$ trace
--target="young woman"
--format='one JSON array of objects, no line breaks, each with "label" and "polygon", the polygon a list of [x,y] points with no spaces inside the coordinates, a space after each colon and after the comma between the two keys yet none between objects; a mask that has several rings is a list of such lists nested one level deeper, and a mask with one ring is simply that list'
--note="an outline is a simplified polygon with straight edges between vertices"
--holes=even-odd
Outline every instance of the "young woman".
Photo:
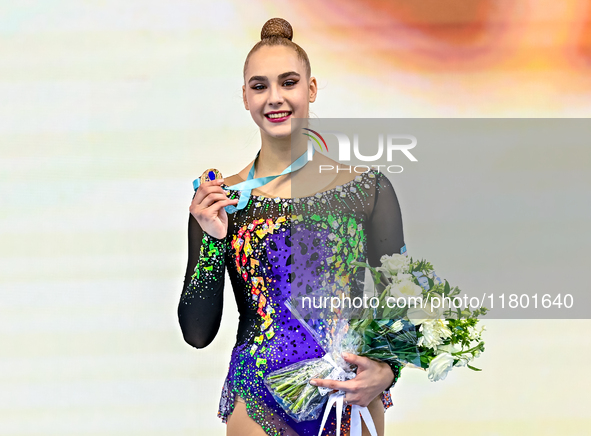
[{"label": "young woman", "polygon": [[[245,64],[243,93],[244,105],[261,131],[261,148],[256,158],[237,174],[227,178],[201,182],[190,205],[189,230],[189,256],[184,286],[178,309],[179,320],[185,340],[194,347],[203,348],[215,338],[221,321],[225,267],[228,271],[240,315],[237,337],[220,401],[218,415],[227,425],[227,434],[233,436],[284,435],[317,436],[322,418],[297,423],[288,416],[273,398],[263,383],[266,374],[301,360],[323,356],[323,352],[311,336],[286,309],[284,303],[294,291],[307,285],[317,286],[320,278],[336,276],[350,278],[364,271],[341,261],[327,261],[332,256],[346,260],[346,253],[354,253],[357,260],[367,260],[371,265],[379,266],[381,255],[400,253],[404,246],[401,215],[397,199],[391,184],[383,174],[374,170],[361,174],[346,171],[318,174],[318,164],[339,165],[319,152],[301,168],[276,178],[259,189],[254,189],[241,209],[228,213],[225,207],[237,206],[241,193],[231,187],[248,179],[279,175],[292,163],[291,119],[308,118],[309,103],[316,100],[317,87],[306,53],[292,41],[292,28],[284,19],[271,19],[262,28],[261,39],[248,54]],[[399,367],[349,354],[344,359],[357,366],[357,376],[350,381],[313,380],[317,385],[344,391],[346,407],[341,426],[341,435],[349,433],[351,405],[368,406],[379,435],[384,435],[384,411],[392,405],[389,389],[397,380]],[[336,435],[336,417],[333,409],[322,435]],[[293,251],[306,260],[305,267],[296,272],[292,271]],[[295,185],[301,191],[309,188],[310,195],[291,196]],[[298,241],[292,240],[291,225],[299,223]],[[323,189],[314,191],[310,181]],[[364,435],[369,434],[364,424]]]}]

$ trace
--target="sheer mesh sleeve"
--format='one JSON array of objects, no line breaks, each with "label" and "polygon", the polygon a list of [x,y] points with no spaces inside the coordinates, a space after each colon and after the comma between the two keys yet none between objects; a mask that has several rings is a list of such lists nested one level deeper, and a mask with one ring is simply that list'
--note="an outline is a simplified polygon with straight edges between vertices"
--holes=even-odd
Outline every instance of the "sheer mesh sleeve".
[{"label": "sheer mesh sleeve", "polygon": [[[375,203],[369,220],[368,245],[367,255],[369,264],[374,267],[382,266],[380,259],[382,255],[406,254],[406,249],[404,240],[402,218],[400,207],[397,197],[391,182],[383,173],[378,173],[376,182]],[[400,375],[401,366],[396,363],[389,363],[394,376],[393,382],[390,388],[394,386]],[[392,405],[389,396],[389,392],[385,391],[384,405],[388,407]]]},{"label": "sheer mesh sleeve", "polygon": [[224,273],[226,248],[225,239],[218,239],[204,232],[194,217],[190,214],[188,229],[188,242],[189,250],[188,261],[183,288],[178,309],[178,316],[180,325],[185,341],[196,348],[204,348],[212,342],[218,332],[221,320],[223,305]]},{"label": "sheer mesh sleeve", "polygon": [[397,197],[393,187],[389,179],[383,173],[377,173],[375,200],[374,206],[369,219],[368,246],[367,255],[369,264],[374,267],[381,266],[380,258],[384,255],[401,254],[405,245],[404,240],[402,218],[401,212]]}]

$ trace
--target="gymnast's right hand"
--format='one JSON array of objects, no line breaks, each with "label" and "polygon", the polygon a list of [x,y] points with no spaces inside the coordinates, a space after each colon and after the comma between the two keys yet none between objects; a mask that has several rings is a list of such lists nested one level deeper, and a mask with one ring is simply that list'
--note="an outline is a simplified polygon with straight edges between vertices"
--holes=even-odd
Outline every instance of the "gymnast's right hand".
[{"label": "gymnast's right hand", "polygon": [[228,218],[227,213],[224,207],[228,205],[236,205],[239,199],[229,199],[225,190],[221,186],[225,179],[217,179],[201,183],[194,196],[190,208],[190,212],[197,221],[203,230],[211,236],[218,239],[222,239],[227,235],[228,225]]}]

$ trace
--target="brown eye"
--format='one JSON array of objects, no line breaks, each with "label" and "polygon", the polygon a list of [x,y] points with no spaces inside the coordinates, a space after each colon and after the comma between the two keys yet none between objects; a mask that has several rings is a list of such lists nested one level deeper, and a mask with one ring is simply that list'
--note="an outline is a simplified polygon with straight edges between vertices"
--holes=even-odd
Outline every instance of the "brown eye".
[{"label": "brown eye", "polygon": [[297,82],[293,80],[289,80],[285,82],[284,81],[284,86],[294,86]]}]

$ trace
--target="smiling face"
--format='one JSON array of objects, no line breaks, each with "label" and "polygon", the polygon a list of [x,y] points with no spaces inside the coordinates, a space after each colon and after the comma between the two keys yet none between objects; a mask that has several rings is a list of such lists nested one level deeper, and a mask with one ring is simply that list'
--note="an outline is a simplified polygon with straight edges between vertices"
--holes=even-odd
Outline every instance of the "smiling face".
[{"label": "smiling face", "polygon": [[243,96],[245,108],[250,111],[252,117],[263,133],[271,137],[278,138],[289,136],[291,132],[291,118],[308,118],[309,103],[315,101],[317,89],[316,78],[307,78],[305,66],[291,47],[283,46],[263,46],[250,56],[244,77]]}]

